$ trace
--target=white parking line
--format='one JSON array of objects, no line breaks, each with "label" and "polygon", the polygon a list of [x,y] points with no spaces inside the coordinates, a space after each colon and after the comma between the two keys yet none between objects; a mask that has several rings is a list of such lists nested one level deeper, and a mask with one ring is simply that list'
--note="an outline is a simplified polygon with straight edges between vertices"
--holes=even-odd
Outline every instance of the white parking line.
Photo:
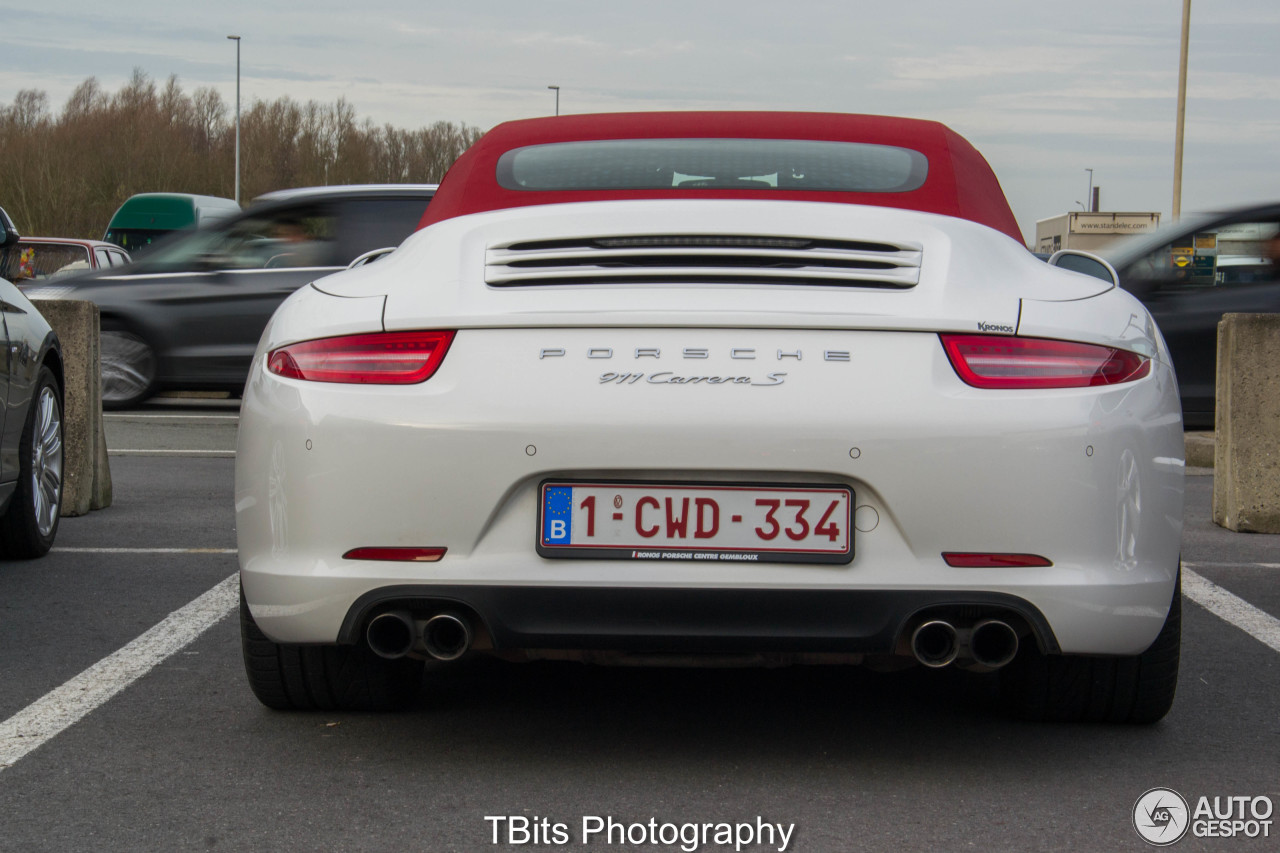
[{"label": "white parking line", "polygon": [[108,449],[108,456],[118,455],[123,456],[153,456],[170,455],[193,456],[226,457],[235,457],[236,451],[232,450],[197,450],[175,449]]},{"label": "white parking line", "polygon": [[110,554],[203,554],[230,555],[238,553],[236,549],[206,548],[138,548],[116,547],[56,547],[51,550],[56,553],[87,553]]},{"label": "white parking line", "polygon": [[1192,564],[1184,564],[1182,583],[1183,595],[1276,651],[1280,653],[1280,620],[1184,567]]},{"label": "white parking line", "polygon": [[1238,562],[1183,562],[1184,567],[1198,568],[1200,567],[1219,568],[1249,568],[1280,569],[1280,563]]},{"label": "white parking line", "polygon": [[233,574],[203,595],[171,614],[155,626],[113,654],[97,663],[0,724],[0,771],[9,767],[102,705],[166,659],[188,645],[208,629],[232,612],[238,605],[238,574]]},{"label": "white parking line", "polygon": [[186,414],[181,415],[153,414],[108,413],[104,413],[103,418],[110,420],[132,420],[136,419],[179,420],[238,420],[240,415],[208,415]]}]

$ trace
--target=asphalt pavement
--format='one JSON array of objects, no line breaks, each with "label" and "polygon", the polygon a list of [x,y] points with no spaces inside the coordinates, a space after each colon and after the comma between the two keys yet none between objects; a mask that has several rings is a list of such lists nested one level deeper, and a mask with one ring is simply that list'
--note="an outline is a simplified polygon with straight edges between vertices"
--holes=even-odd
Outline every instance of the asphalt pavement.
[{"label": "asphalt pavement", "polygon": [[[414,709],[402,714],[274,713],[257,704],[244,681],[232,593],[236,568],[233,501],[234,400],[196,406],[163,403],[106,418],[115,501],[109,509],[62,522],[56,549],[40,561],[0,563],[0,712],[0,771],[0,851],[131,850],[377,851],[604,850],[988,851],[1148,849],[1132,826],[1135,801],[1155,786],[1175,789],[1195,808],[1199,797],[1266,797],[1280,804],[1280,641],[1268,646],[1280,615],[1280,537],[1229,533],[1209,523],[1212,476],[1189,476],[1183,563],[1207,584],[1185,602],[1182,675],[1173,712],[1151,727],[1035,725],[1011,720],[999,709],[994,679],[950,670],[884,674],[845,668],[708,670],[596,668],[573,664],[507,664],[486,660],[432,665]],[[1279,825],[1265,838],[1182,838],[1175,850],[1276,850]],[[752,834],[751,844],[715,843],[720,823]],[[757,841],[765,823],[793,827],[789,835]],[[619,828],[583,839],[593,820]],[[678,840],[695,823],[708,840]]]}]

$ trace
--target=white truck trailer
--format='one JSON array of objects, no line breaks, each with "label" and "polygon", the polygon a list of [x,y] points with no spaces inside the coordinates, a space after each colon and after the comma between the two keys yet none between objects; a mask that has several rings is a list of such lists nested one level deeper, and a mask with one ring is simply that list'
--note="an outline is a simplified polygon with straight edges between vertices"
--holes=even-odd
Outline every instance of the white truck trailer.
[{"label": "white truck trailer", "polygon": [[1120,237],[1145,233],[1156,229],[1160,222],[1160,212],[1094,212],[1076,211],[1037,221],[1034,251],[1048,253],[1063,249],[1078,249],[1086,251],[1097,251]]}]

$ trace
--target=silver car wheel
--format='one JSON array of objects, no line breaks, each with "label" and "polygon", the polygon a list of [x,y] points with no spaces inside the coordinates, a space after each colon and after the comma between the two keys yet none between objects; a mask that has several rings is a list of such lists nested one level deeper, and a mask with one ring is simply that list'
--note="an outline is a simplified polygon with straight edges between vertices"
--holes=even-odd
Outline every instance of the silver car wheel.
[{"label": "silver car wheel", "polygon": [[129,332],[104,329],[100,337],[102,398],[105,406],[125,406],[145,398],[155,378],[156,362],[154,351],[143,339]]},{"label": "silver car wheel", "polygon": [[41,389],[36,405],[35,432],[32,438],[31,490],[36,524],[41,537],[48,537],[54,529],[58,517],[62,492],[63,456],[62,421],[57,396],[53,388],[46,386]]}]

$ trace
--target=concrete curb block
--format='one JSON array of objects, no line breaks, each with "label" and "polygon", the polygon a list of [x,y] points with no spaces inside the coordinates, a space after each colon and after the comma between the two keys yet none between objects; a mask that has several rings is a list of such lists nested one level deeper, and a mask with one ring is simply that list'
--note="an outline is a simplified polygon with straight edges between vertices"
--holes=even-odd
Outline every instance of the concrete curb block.
[{"label": "concrete curb block", "polygon": [[100,320],[98,307],[94,303],[76,300],[38,300],[34,303],[61,341],[64,375],[64,490],[61,513],[62,517],[73,517],[110,506],[112,499],[112,485],[102,421],[99,336]]},{"label": "concrete curb block", "polygon": [[1215,463],[1215,437],[1213,432],[1189,432],[1184,435],[1185,443],[1185,463],[1187,467],[1206,468],[1212,468]]},{"label": "concrete curb block", "polygon": [[1280,314],[1225,314],[1218,327],[1215,472],[1212,515],[1214,523],[1237,532],[1280,533],[1280,374],[1275,366],[1280,363]]}]

